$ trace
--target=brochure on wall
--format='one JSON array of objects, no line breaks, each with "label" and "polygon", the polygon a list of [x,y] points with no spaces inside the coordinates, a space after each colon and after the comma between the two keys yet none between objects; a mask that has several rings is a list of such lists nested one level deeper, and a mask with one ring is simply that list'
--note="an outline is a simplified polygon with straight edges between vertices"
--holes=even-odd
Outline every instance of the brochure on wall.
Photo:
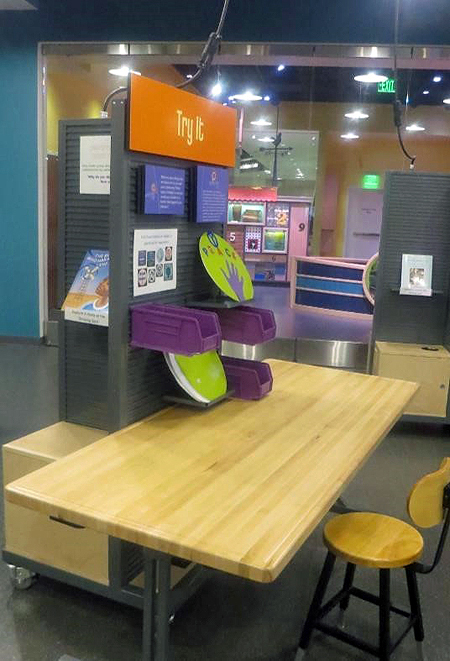
[{"label": "brochure on wall", "polygon": [[177,229],[140,229],[134,231],[133,266],[133,295],[138,296],[175,289],[177,273]]},{"label": "brochure on wall", "polygon": [[287,203],[282,203],[279,202],[275,203],[267,203],[267,216],[266,225],[272,227],[288,228],[289,223],[290,205]]},{"label": "brochure on wall", "polygon": [[259,204],[235,202],[229,203],[228,216],[228,223],[237,223],[241,224],[245,223],[254,225],[259,224],[263,225],[265,217],[265,204]]},{"label": "brochure on wall", "polygon": [[433,259],[433,255],[422,255],[402,254],[402,266],[400,294],[405,295],[428,296],[432,296],[432,279]]},{"label": "brochure on wall", "polygon": [[65,319],[78,322],[104,326],[108,326],[109,296],[109,251],[99,250],[89,250],[85,256],[64,302],[63,307]]},{"label": "brochure on wall", "polygon": [[184,215],[185,211],[186,177],[186,171],[183,169],[149,165],[145,165],[140,169],[141,181],[140,190],[138,193],[138,199],[140,203],[139,212],[145,214],[155,214]]},{"label": "brochure on wall", "polygon": [[196,222],[201,223],[215,222],[222,223],[226,223],[227,219],[229,175],[228,177],[228,169],[205,166],[197,166],[196,171]]},{"label": "brochure on wall", "polygon": [[111,136],[105,135],[99,135],[95,136],[80,136],[80,194],[95,194],[108,195],[110,192],[110,169],[111,147]]}]

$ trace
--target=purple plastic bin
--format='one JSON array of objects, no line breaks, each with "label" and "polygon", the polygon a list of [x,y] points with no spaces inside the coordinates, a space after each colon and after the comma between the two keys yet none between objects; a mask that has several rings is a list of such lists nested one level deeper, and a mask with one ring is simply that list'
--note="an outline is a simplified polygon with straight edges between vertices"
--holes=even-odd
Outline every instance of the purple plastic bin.
[{"label": "purple plastic bin", "polygon": [[250,345],[260,344],[272,340],[276,334],[276,324],[274,314],[271,310],[261,309],[244,306],[239,306],[230,309],[224,308],[215,310],[218,315],[223,339],[234,342]]},{"label": "purple plastic bin", "polygon": [[186,355],[191,355],[219,349],[221,344],[221,331],[217,315],[213,312],[169,305],[151,304],[143,304],[131,307],[131,346]]},{"label": "purple plastic bin", "polygon": [[246,400],[258,400],[272,390],[273,382],[273,377],[269,364],[261,362],[221,356],[222,361],[229,386],[234,392],[234,397]]}]

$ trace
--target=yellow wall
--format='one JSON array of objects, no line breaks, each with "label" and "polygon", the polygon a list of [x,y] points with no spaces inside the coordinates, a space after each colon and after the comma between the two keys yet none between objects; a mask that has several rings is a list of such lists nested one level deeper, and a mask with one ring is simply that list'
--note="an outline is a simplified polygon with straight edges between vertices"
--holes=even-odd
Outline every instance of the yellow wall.
[{"label": "yellow wall", "polygon": [[47,79],[47,151],[54,154],[58,154],[58,122],[62,119],[95,118],[99,118],[104,99],[107,93],[106,89],[93,84],[82,77],[71,73],[49,72]]}]

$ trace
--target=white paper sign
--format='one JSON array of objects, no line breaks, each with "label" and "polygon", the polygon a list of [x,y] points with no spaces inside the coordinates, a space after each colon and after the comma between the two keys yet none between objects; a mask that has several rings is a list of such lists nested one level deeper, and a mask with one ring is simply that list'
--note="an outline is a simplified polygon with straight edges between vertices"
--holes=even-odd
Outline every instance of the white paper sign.
[{"label": "white paper sign", "polygon": [[432,296],[432,279],[433,259],[433,255],[424,255],[402,254],[402,267],[400,295]]},{"label": "white paper sign", "polygon": [[111,147],[111,136],[99,135],[101,136],[80,136],[80,194],[101,194],[106,195],[110,193],[110,169]]},{"label": "white paper sign", "polygon": [[133,265],[133,296],[138,296],[175,289],[176,285],[177,270],[176,266],[177,260],[177,229],[152,229],[142,230],[134,230]]}]

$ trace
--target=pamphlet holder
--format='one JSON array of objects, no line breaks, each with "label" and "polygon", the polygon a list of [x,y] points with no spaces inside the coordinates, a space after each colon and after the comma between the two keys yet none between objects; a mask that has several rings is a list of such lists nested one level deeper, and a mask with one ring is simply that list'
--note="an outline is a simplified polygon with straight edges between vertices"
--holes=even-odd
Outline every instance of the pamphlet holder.
[{"label": "pamphlet holder", "polygon": [[221,341],[221,332],[217,315],[213,312],[169,305],[163,305],[150,303],[137,305],[131,308],[131,346],[166,352],[170,352],[185,355],[192,355],[220,349]]},{"label": "pamphlet holder", "polygon": [[229,387],[233,389],[235,398],[250,400],[258,400],[271,391],[273,383],[273,379],[270,367],[267,363],[242,359],[221,356]]},{"label": "pamphlet holder", "polygon": [[264,343],[274,339],[276,332],[276,324],[273,312],[269,310],[243,306],[239,306],[231,309],[217,309],[216,312],[219,318],[222,336],[223,340],[249,345],[255,345]]}]

